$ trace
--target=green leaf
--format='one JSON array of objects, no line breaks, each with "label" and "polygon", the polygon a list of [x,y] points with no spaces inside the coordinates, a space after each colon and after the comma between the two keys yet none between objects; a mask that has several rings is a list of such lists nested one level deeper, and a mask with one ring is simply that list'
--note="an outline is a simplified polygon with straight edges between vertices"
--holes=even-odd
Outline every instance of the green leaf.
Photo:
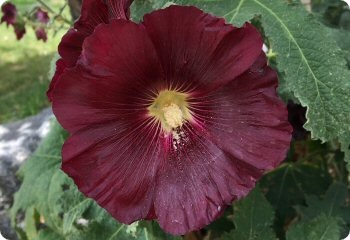
[{"label": "green leaf", "polygon": [[75,207],[70,208],[68,212],[64,213],[63,222],[63,233],[66,234],[72,231],[73,225],[75,221],[81,217],[82,217],[82,214],[90,207],[91,203],[92,203],[90,199],[86,199],[73,206]]},{"label": "green leaf", "polygon": [[268,189],[266,196],[269,201],[277,211],[278,214],[285,218],[285,216],[290,214],[296,204],[302,204],[305,200],[306,195],[312,194],[319,195],[325,193],[331,183],[331,179],[327,172],[322,170],[318,167],[307,164],[300,164],[288,163],[282,165],[278,168],[264,176],[261,182],[261,187]]},{"label": "green leaf", "polygon": [[17,213],[21,210],[25,210],[33,206],[42,214],[49,215],[50,211],[50,202],[48,202],[49,190],[51,185],[56,183],[52,181],[52,180],[60,166],[60,151],[66,134],[62,130],[57,123],[53,123],[52,130],[31,158],[23,165],[19,171],[19,176],[23,178],[23,181],[20,190],[14,195],[14,204],[11,210],[11,217],[14,224]]},{"label": "green leaf", "polygon": [[328,217],[322,213],[321,215],[314,219],[310,221],[303,221],[291,227],[291,229],[287,231],[287,240],[299,240],[303,239],[312,240],[341,240],[340,232],[339,228],[337,224],[337,219],[333,217]]},{"label": "green leaf", "polygon": [[234,219],[235,229],[229,233],[224,235],[224,239],[251,240],[256,240],[261,239],[268,240],[272,240],[276,239],[275,233],[273,231],[271,227],[273,225],[274,215],[274,210],[261,192],[257,186],[248,196],[234,205]]},{"label": "green leaf", "polygon": [[143,15],[147,13],[152,11],[154,8],[154,0],[136,0],[138,1],[134,1],[131,7],[131,16],[133,21],[140,21],[143,17]]},{"label": "green leaf", "polygon": [[297,210],[302,216],[304,220],[310,220],[315,218],[322,213],[327,217],[333,217],[339,220],[338,224],[339,228],[343,228],[343,233],[347,234],[349,230],[346,224],[350,225],[350,207],[348,207],[344,204],[349,196],[349,192],[348,191],[347,186],[341,183],[335,183],[330,186],[323,199],[321,199],[314,195],[306,197],[307,207],[303,206],[298,206]]},{"label": "green leaf", "polygon": [[38,236],[32,240],[67,240],[65,239],[61,236],[53,231],[49,229],[43,229],[45,230],[41,230]]},{"label": "green leaf", "polygon": [[39,221],[39,217],[40,217],[36,211],[35,211],[34,207],[31,207],[27,209],[25,215],[25,231],[28,237],[28,239],[33,239],[38,236],[36,224],[37,225]]},{"label": "green leaf", "polygon": [[[285,74],[283,80],[280,84],[281,91],[297,98],[303,106],[307,106],[307,122],[304,127],[310,130],[313,138],[327,141],[338,139],[342,144],[342,150],[346,153],[350,169],[350,152],[349,148],[350,142],[350,72],[346,66],[346,62],[339,47],[333,38],[331,30],[322,24],[313,16],[308,13],[301,4],[296,1],[266,0],[173,0],[178,4],[195,5],[207,11],[226,18],[229,23],[240,25],[257,15],[261,16],[262,25],[270,43],[270,47],[277,55],[278,70]],[[167,1],[159,0],[157,4],[164,5]]]},{"label": "green leaf", "polygon": [[293,206],[302,205],[305,201],[306,195],[321,195],[325,193],[331,183],[331,178],[326,170],[323,170],[318,167],[307,164],[299,163],[288,163],[282,165],[278,168],[265,175],[261,180],[260,183],[261,188],[267,189],[266,197],[276,211],[276,215],[275,228],[279,237],[283,237],[285,233],[284,226],[292,219],[296,217],[296,212]]}]

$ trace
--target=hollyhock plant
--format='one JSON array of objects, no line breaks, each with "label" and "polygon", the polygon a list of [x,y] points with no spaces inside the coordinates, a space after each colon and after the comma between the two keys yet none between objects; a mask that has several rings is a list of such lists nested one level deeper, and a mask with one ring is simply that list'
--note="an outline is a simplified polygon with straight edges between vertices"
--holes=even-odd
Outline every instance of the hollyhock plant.
[{"label": "hollyhock plant", "polygon": [[190,6],[173,6],[147,14],[139,24],[130,21],[128,11],[131,1],[83,1],[81,17],[63,38],[59,48],[60,58],[57,63],[57,69],[48,93],[53,105],[53,110],[59,122],[71,135],[64,145],[62,151],[62,170],[68,174],[83,193],[94,200],[120,222],[128,224],[141,219],[156,220],[165,231],[174,234],[181,234],[202,228],[220,216],[229,204],[247,195],[265,171],[275,168],[284,159],[290,143],[292,129],[288,122],[286,106],[275,93],[278,81],[276,72],[269,67],[262,49],[263,41],[257,30],[249,22],[240,28],[227,24],[224,19],[216,17]]},{"label": "hollyhock plant", "polygon": [[3,15],[1,19],[1,23],[6,22],[6,24],[7,26],[12,25],[14,25],[16,21],[17,11],[16,6],[9,2],[5,2],[1,7],[1,9],[3,13]]}]

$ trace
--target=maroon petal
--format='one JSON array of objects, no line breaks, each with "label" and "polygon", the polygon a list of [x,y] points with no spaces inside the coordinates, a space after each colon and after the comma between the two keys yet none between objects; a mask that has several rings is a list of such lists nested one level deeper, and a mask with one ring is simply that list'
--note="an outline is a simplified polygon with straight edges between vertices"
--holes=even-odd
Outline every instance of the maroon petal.
[{"label": "maroon petal", "polygon": [[191,109],[197,122],[201,123],[203,128],[210,132],[211,137],[218,146],[231,154],[236,158],[251,165],[263,170],[270,169],[277,166],[285,157],[290,144],[292,128],[288,122],[286,105],[278,98],[276,91],[278,81],[276,72],[267,66],[265,54],[261,55],[254,65],[246,72],[230,83],[207,96],[193,98],[191,105]]},{"label": "maroon petal", "polygon": [[84,0],[82,5],[81,14],[80,18],[77,21],[74,25],[75,29],[76,29],[81,32],[88,36],[89,35],[94,31],[95,27],[102,23],[108,23],[108,10],[107,6],[104,2],[104,0]]},{"label": "maroon petal", "polygon": [[[152,44],[143,28],[134,23],[122,20],[116,20],[108,24],[99,26],[96,30],[95,33],[85,40],[80,64],[75,69],[70,71],[66,70],[61,76],[53,91],[53,109],[61,124],[69,131],[73,132],[92,124],[111,121],[128,111],[142,111],[144,115],[148,114],[147,106],[149,105],[153,93],[150,88],[159,80],[163,79],[160,64],[156,55]],[[139,106],[140,101],[143,105]]]},{"label": "maroon petal", "polygon": [[60,55],[65,63],[69,67],[74,67],[81,53],[83,43],[86,37],[90,35],[94,31],[95,27],[102,23],[108,23],[108,11],[107,7],[102,0],[84,0],[82,6],[81,15],[77,22],[74,24],[75,29],[71,29],[63,36],[62,40],[59,45],[58,50]]},{"label": "maroon petal", "polygon": [[59,78],[64,71],[66,67],[65,62],[64,63],[63,59],[60,59],[56,61],[56,68],[55,73],[51,81],[49,88],[47,92],[47,96],[50,102],[51,100],[52,102],[52,98],[53,90]]},{"label": "maroon petal", "polygon": [[129,19],[130,15],[130,5],[132,4],[133,0],[106,0],[106,3],[108,7],[109,13],[109,18],[112,19]]},{"label": "maroon petal", "polygon": [[255,28],[249,24],[245,24],[242,28],[236,28],[231,25],[226,24],[224,19],[215,17],[204,12],[194,7],[172,6],[171,7],[153,12],[144,16],[144,20],[143,24],[152,40],[163,66],[168,81],[172,81],[178,87],[185,85],[189,87],[208,84],[215,87],[227,83],[248,69],[255,61],[259,55],[263,44],[261,37]]},{"label": "maroon petal", "polygon": [[81,53],[82,49],[82,45],[86,36],[86,35],[74,29],[70,29],[63,37],[58,47],[58,51],[65,63],[68,67],[74,67]]},{"label": "maroon petal", "polygon": [[156,85],[157,81],[163,80],[161,66],[152,43],[143,27],[129,21],[121,20],[112,20],[109,24],[101,25],[95,29],[95,33],[85,40],[83,47],[83,52],[80,61],[80,63],[95,75],[111,77],[116,76],[124,81],[122,84],[137,86],[141,91],[147,91],[151,85]]},{"label": "maroon petal", "polygon": [[[65,66],[70,67],[74,67],[81,53],[83,43],[86,37],[93,33],[94,29],[101,23],[108,23],[109,19],[116,18],[124,19],[128,18],[129,7],[133,0],[110,0],[105,4],[104,0],[84,0],[83,3],[80,17],[74,26],[74,29],[70,29],[63,37],[59,45],[58,49],[59,53],[63,60]],[[111,12],[115,14],[110,15]],[[56,79],[58,77],[55,75]]]},{"label": "maroon petal", "polygon": [[161,146],[160,139],[156,137],[160,130],[156,125],[149,121],[137,121],[137,113],[134,113],[135,118],[129,119],[123,119],[121,116],[118,120],[107,123],[90,126],[73,134],[65,143],[63,148],[62,155],[63,159],[62,168],[70,177],[72,177],[79,188],[85,195],[94,199],[114,217],[123,223],[129,224],[137,220],[146,218],[153,204],[154,186],[154,179],[161,157]]},{"label": "maroon petal", "polygon": [[[106,76],[91,74],[93,70],[84,65],[78,65],[72,69],[65,69],[53,90],[52,96],[53,102],[53,110],[59,122],[72,133],[72,137],[66,142],[63,148],[63,170],[71,176],[82,192],[88,196],[93,198],[116,218],[123,223],[130,223],[136,220],[149,217],[152,209],[154,190],[154,180],[162,152],[162,139],[158,137],[160,133],[160,125],[147,115],[147,103],[149,97],[145,91],[137,85],[130,86],[130,78],[126,71],[114,75]],[[130,35],[137,33],[132,39],[123,34],[136,49],[134,53],[126,51],[121,53],[127,61],[131,57],[141,62],[133,61],[134,79],[150,78],[156,80],[158,74],[152,64],[157,63],[154,59],[155,54],[147,48],[147,36],[143,30],[138,28],[136,24],[119,21],[104,26],[100,26],[93,35],[86,40],[86,45],[90,46],[93,51],[100,51],[100,45],[88,45],[101,38],[108,38],[112,36],[108,34],[104,35],[103,29],[118,25],[131,24]],[[145,73],[146,68],[150,75],[136,77],[135,73]],[[121,50],[114,48],[117,46],[112,46],[114,50]],[[99,68],[96,64],[93,69]],[[123,45],[117,44],[121,49]]]},{"label": "maroon petal", "polygon": [[208,136],[199,128],[188,124],[177,134],[179,135],[169,148],[166,158],[160,167],[156,184],[156,188],[155,211],[160,225],[165,231],[177,235],[202,228],[220,216],[223,211],[233,200],[238,199],[244,196],[254,187],[256,179],[260,177],[262,172],[254,167],[238,160],[218,147],[210,141]]},{"label": "maroon petal", "polygon": [[1,23],[6,22],[7,26],[12,25],[14,25],[16,21],[17,11],[16,6],[9,2],[5,2],[1,7],[1,11],[3,12],[3,16],[2,16],[0,24]]},{"label": "maroon petal", "polygon": [[56,63],[56,70],[52,80],[48,92],[47,90],[47,95],[50,101],[52,101],[52,92],[60,76],[63,72],[65,68],[70,67],[74,67],[81,53],[82,49],[82,45],[84,40],[86,36],[80,32],[74,29],[70,29],[63,37],[58,47],[58,51],[61,57]]}]

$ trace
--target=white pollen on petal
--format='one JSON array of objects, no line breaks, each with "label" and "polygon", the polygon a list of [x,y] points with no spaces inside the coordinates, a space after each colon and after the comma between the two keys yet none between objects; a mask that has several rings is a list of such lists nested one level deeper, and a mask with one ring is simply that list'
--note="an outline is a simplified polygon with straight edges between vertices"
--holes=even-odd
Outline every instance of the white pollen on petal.
[{"label": "white pollen on petal", "polygon": [[163,107],[162,110],[164,114],[164,118],[166,122],[170,127],[174,129],[183,125],[183,122],[184,118],[183,113],[180,108],[176,104],[172,103],[171,104]]}]

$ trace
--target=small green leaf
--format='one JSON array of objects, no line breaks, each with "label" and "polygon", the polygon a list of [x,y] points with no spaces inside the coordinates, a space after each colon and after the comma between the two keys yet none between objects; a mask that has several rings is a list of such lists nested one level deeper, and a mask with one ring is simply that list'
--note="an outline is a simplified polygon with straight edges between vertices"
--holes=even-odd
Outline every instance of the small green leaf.
[{"label": "small green leaf", "polygon": [[346,226],[346,224],[350,224],[350,207],[345,206],[345,203],[349,195],[348,189],[344,184],[340,183],[335,183],[330,186],[323,199],[321,199],[314,195],[306,197],[306,202],[308,206],[307,207],[303,206],[298,206],[297,210],[302,216],[302,220],[311,220],[315,218],[322,213],[327,217],[333,217],[339,220],[338,222],[339,228],[343,228],[342,234],[343,233],[347,234],[349,230]]},{"label": "small green leaf", "polygon": [[287,232],[287,240],[299,240],[303,239],[308,240],[339,240],[341,239],[339,227],[337,223],[337,219],[333,217],[328,217],[324,214],[321,215],[314,219],[310,221],[303,221],[292,226]]},{"label": "small green leaf", "polygon": [[91,203],[92,203],[90,199],[86,199],[73,206],[72,205],[68,212],[64,213],[63,220],[63,234],[66,234],[72,231],[72,228],[75,221],[81,217],[82,217],[82,214],[90,207]]},{"label": "small green leaf", "polygon": [[271,227],[273,225],[274,215],[274,210],[261,192],[257,186],[248,196],[240,201],[234,205],[234,219],[235,229],[229,233],[224,235],[224,239],[251,240],[258,240],[262,239],[267,240],[272,240],[276,239],[275,233],[273,231]]},{"label": "small green leaf", "polygon": [[327,171],[323,170],[318,167],[307,164],[297,163],[288,163],[282,165],[278,168],[265,175],[260,182],[262,188],[267,190],[266,197],[275,209],[276,213],[275,229],[279,237],[283,237],[285,233],[284,227],[287,221],[294,218],[296,216],[296,212],[293,206],[304,204],[306,195],[313,194],[320,195],[325,193],[331,183],[331,178]]},{"label": "small green leaf", "polygon": [[315,166],[304,164],[287,163],[282,165],[278,168],[264,176],[261,182],[261,187],[268,189],[266,196],[269,201],[276,210],[279,216],[283,219],[288,215],[293,214],[293,206],[304,203],[306,194],[312,194],[319,195],[325,193],[331,183],[331,179],[328,173]]}]

